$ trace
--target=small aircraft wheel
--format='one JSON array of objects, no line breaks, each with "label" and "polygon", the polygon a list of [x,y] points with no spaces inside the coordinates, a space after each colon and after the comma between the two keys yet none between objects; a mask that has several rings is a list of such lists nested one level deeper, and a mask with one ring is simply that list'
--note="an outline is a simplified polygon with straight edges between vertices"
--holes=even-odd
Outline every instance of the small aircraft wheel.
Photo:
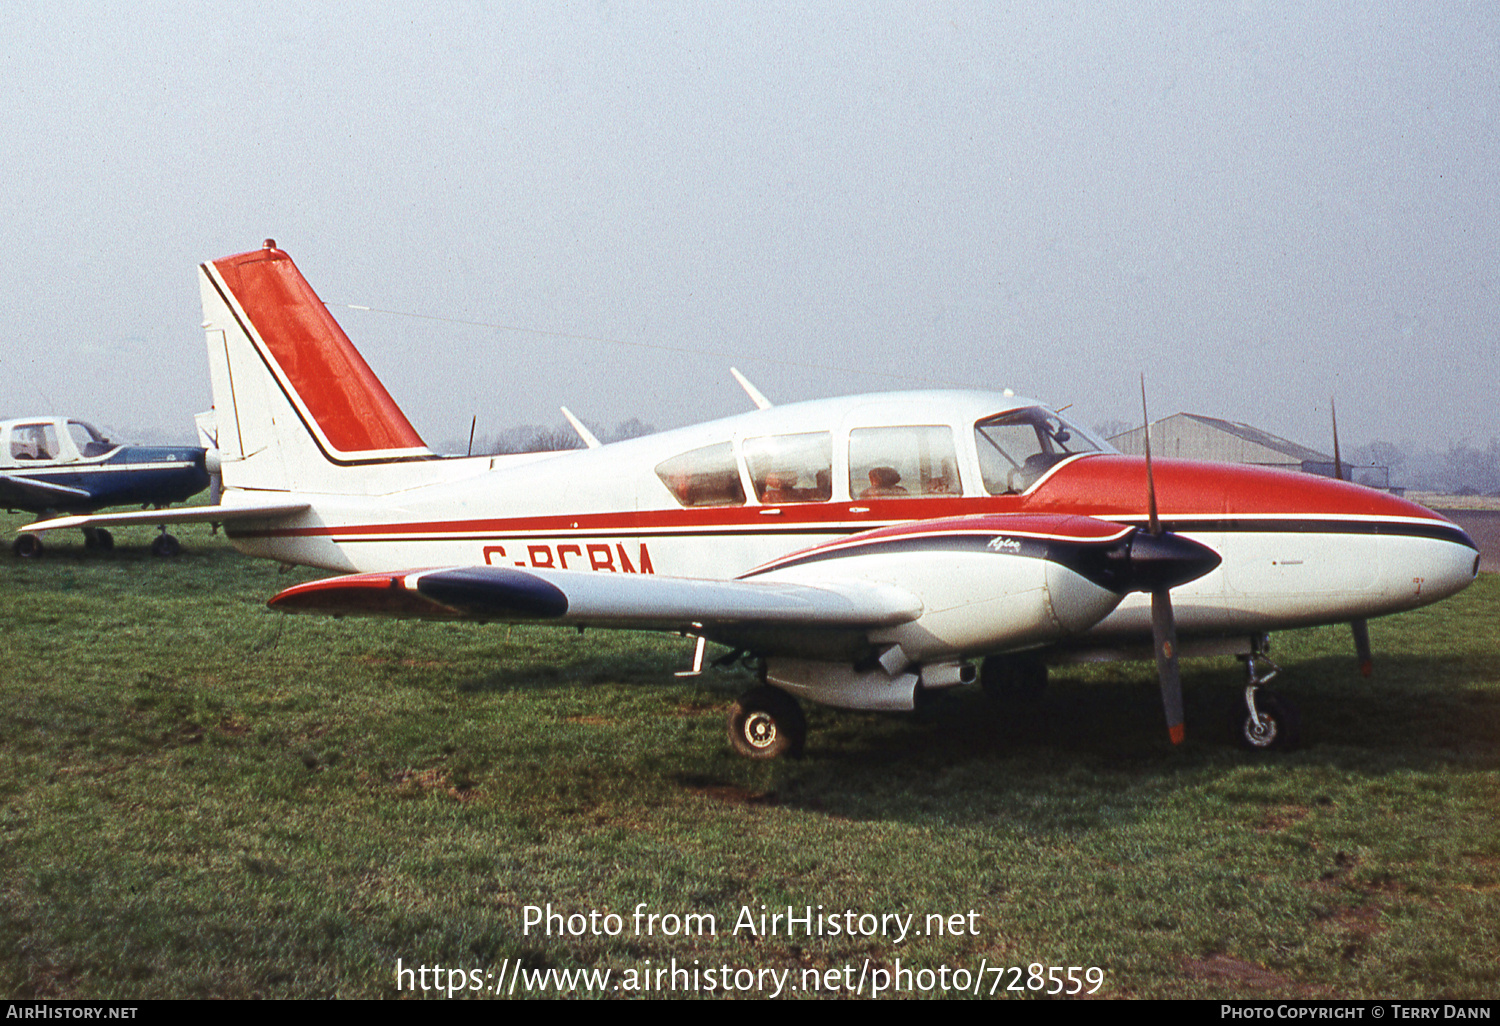
[{"label": "small aircraft wheel", "polygon": [[1029,703],[1039,700],[1046,687],[1048,675],[1047,665],[1034,656],[996,655],[984,658],[980,672],[980,684],[986,696],[995,701]]},{"label": "small aircraft wheel", "polygon": [[1231,728],[1235,742],[1242,748],[1255,751],[1285,751],[1295,748],[1300,740],[1300,717],[1295,705],[1273,692],[1261,687],[1256,693],[1255,702],[1261,721],[1258,726],[1251,716],[1248,706],[1242,701],[1236,703],[1231,720]]},{"label": "small aircraft wheel", "polygon": [[728,731],[731,744],[737,753],[748,758],[763,760],[784,756],[799,757],[803,752],[807,729],[804,715],[797,701],[785,692],[770,686],[761,686],[746,692],[732,705],[728,720]]},{"label": "small aircraft wheel", "polygon": [[92,550],[96,549],[107,551],[113,549],[113,538],[108,530],[96,528],[83,528],[86,549]]},{"label": "small aircraft wheel", "polygon": [[20,558],[36,558],[41,556],[43,552],[43,545],[38,536],[29,533],[18,536],[12,546],[13,555]]},{"label": "small aircraft wheel", "polygon": [[98,546],[101,550],[108,551],[112,550],[114,546],[114,541],[111,533],[106,529],[101,528],[96,530]]},{"label": "small aircraft wheel", "polygon": [[162,534],[152,541],[150,548],[151,554],[158,557],[167,558],[175,557],[180,551],[180,544],[176,538],[169,534]]}]

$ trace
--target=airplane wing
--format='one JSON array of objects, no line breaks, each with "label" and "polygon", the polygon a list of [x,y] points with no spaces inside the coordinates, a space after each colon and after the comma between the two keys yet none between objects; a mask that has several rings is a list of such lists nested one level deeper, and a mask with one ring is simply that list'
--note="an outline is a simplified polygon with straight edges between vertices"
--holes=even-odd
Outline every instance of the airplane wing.
[{"label": "airplane wing", "polygon": [[233,505],[210,505],[134,511],[121,513],[65,516],[25,526],[25,532],[36,533],[67,528],[106,527],[137,525],[159,525],[189,523],[209,523],[220,524],[251,520],[273,519],[302,512],[311,507],[308,502],[287,502],[283,500],[238,503]]},{"label": "airplane wing", "polygon": [[47,482],[23,476],[0,475],[0,506],[28,507],[34,509],[39,505],[57,504],[91,499],[93,495],[86,490]]},{"label": "airplane wing", "polygon": [[916,595],[893,585],[855,579],[826,581],[817,586],[777,582],[699,579],[653,575],[475,566],[403,572],[358,574],[304,583],[277,594],[268,604],[283,611],[511,621],[703,633],[705,626],[790,625],[817,628],[872,628],[909,622],[919,617],[924,607]]}]

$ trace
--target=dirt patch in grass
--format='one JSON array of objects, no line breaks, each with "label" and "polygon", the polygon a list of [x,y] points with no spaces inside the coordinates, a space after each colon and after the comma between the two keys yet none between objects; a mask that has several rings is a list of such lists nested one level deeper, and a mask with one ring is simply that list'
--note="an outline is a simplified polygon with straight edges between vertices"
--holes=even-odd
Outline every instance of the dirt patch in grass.
[{"label": "dirt patch in grass", "polygon": [[442,668],[452,665],[450,661],[437,659],[420,659],[407,657],[398,659],[383,656],[367,654],[355,657],[355,663],[367,666],[389,666],[393,665],[405,668]]},{"label": "dirt patch in grass", "polygon": [[1184,964],[1184,971],[1189,978],[1208,981],[1221,985],[1237,993],[1248,991],[1289,993],[1303,993],[1306,989],[1297,986],[1289,979],[1255,964],[1222,954],[1216,954],[1204,959],[1187,959]]},{"label": "dirt patch in grass", "polygon": [[741,805],[768,805],[775,804],[775,792],[755,791],[737,785],[727,784],[688,785],[686,791],[691,794],[728,804]]},{"label": "dirt patch in grass", "polygon": [[403,797],[415,797],[425,793],[436,792],[444,794],[458,801],[468,801],[479,797],[479,789],[475,787],[461,787],[454,784],[451,780],[447,770],[440,768],[432,768],[424,770],[400,770],[392,777],[391,782],[397,794]]},{"label": "dirt patch in grass", "polygon": [[1262,834],[1280,832],[1294,825],[1307,817],[1311,810],[1300,806],[1284,806],[1272,810],[1268,810],[1261,822],[1255,827],[1255,831]]}]

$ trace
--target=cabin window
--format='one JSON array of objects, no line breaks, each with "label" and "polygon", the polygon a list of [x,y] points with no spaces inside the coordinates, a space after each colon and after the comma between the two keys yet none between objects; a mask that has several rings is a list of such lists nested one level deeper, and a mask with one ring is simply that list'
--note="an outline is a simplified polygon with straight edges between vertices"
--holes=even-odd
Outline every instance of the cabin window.
[{"label": "cabin window", "polygon": [[746,439],[742,446],[757,499],[763,504],[777,504],[825,501],[831,498],[831,433],[816,432],[761,437]]},{"label": "cabin window", "polygon": [[10,454],[14,460],[54,460],[58,458],[58,446],[54,425],[49,423],[17,425],[11,429]]},{"label": "cabin window", "polygon": [[975,436],[983,482],[990,494],[1016,494],[1024,491],[1052,466],[1074,454],[1100,451],[1098,446],[1084,433],[1069,425],[1055,414],[1038,406],[1012,411],[982,420],[975,425]]},{"label": "cabin window", "polygon": [[680,504],[689,507],[740,505],[746,500],[731,442],[725,442],[690,451],[662,462],[656,468],[657,475]]},{"label": "cabin window", "polygon": [[883,497],[924,497],[962,494],[952,429],[946,426],[908,426],[855,429],[851,431],[849,447],[850,497],[860,499]]}]

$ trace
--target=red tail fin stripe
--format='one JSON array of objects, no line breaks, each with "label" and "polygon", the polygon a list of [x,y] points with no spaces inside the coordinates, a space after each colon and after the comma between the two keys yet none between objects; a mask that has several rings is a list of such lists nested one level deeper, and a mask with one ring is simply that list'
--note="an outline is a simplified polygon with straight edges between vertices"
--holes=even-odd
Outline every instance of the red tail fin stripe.
[{"label": "red tail fin stripe", "polygon": [[287,254],[269,247],[212,262],[291,388],[328,443],[341,455],[416,449],[425,450],[426,445]]}]

